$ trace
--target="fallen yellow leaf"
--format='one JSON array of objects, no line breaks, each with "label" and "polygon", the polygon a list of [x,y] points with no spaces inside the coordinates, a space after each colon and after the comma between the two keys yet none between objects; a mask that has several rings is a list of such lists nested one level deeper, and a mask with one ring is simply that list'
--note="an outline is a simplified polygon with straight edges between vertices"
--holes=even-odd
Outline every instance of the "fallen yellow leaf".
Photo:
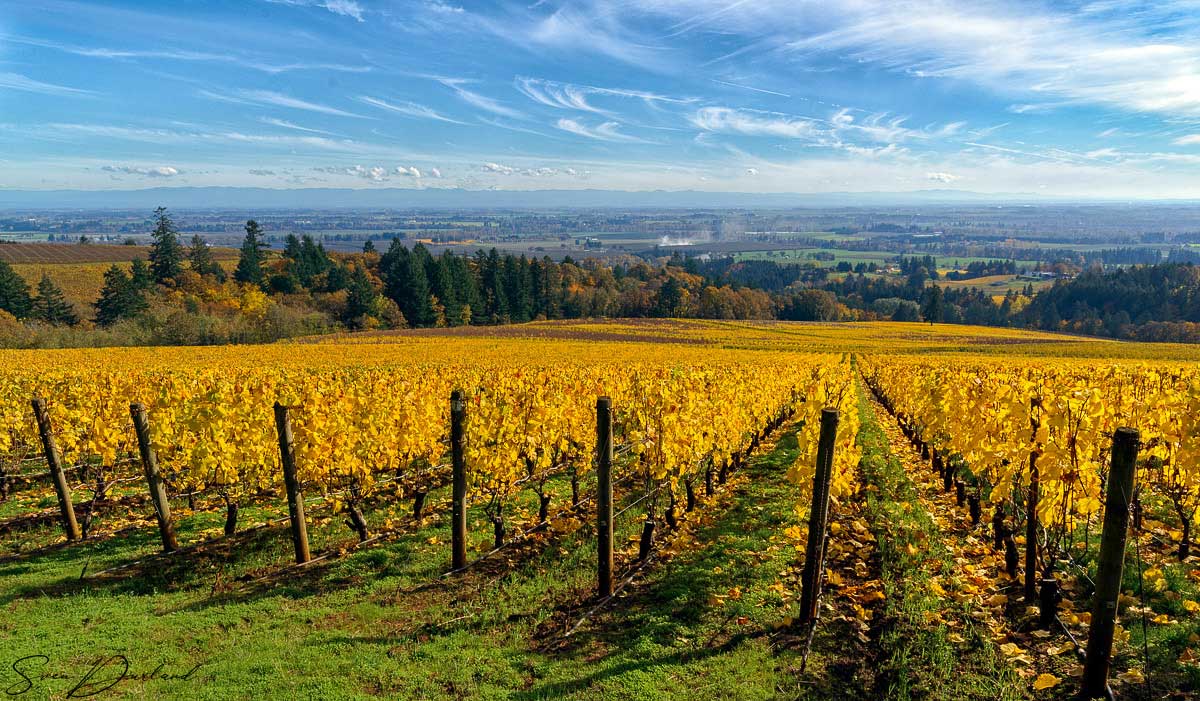
[{"label": "fallen yellow leaf", "polygon": [[1060,683],[1061,679],[1052,674],[1044,673],[1037,677],[1033,684],[1033,689],[1038,690],[1042,690],[1052,688],[1056,686]]}]

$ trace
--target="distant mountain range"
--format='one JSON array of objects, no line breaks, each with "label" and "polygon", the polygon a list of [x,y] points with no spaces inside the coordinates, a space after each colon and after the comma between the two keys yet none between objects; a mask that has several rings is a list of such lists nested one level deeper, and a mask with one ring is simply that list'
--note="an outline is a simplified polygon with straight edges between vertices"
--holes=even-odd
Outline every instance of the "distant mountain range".
[{"label": "distant mountain range", "polygon": [[907,192],[755,193],[688,191],[542,190],[471,190],[452,188],[405,189],[401,188],[345,189],[333,188],[278,189],[243,187],[160,187],[130,190],[0,190],[0,209],[150,209],[159,205],[182,209],[333,209],[346,208],[401,209],[492,209],[625,208],[665,209],[835,207],[930,204],[1009,203],[1046,203],[1067,201],[1033,194],[1016,193],[988,194],[946,189]]}]

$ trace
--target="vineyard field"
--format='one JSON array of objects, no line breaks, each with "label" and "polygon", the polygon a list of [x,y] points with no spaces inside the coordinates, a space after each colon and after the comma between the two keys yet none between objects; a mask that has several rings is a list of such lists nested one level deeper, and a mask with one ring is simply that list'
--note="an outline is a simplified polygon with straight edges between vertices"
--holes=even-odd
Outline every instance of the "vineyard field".
[{"label": "vineyard field", "polygon": [[[0,245],[0,259],[11,264],[29,264],[56,265],[98,263],[131,262],[137,258],[148,259],[151,247],[144,245],[121,245],[86,243],[20,243]],[[221,260],[236,260],[237,253],[236,249],[217,247],[212,249],[214,258]]]},{"label": "vineyard field", "polygon": [[[115,264],[128,273],[133,259],[148,259],[149,247],[102,244],[21,244],[0,245],[0,258],[11,264],[13,270],[35,289],[43,275],[48,275],[62,290],[67,300],[74,304],[78,313],[90,318],[93,312],[92,305],[97,299],[104,284],[104,272]],[[237,260],[236,249],[214,247],[212,257],[228,270],[232,270]]]},{"label": "vineyard field", "polygon": [[1200,349],[1189,345],[1128,343],[1010,329],[920,324],[622,320],[364,333],[255,346],[0,351],[0,687],[29,698],[60,698],[95,692],[114,698],[877,699],[1057,699],[1077,694],[1104,567],[1105,507],[1117,427],[1139,430],[1132,527],[1125,546],[1108,680],[1120,699],[1189,698],[1200,692],[1200,560],[1192,543],[1200,510]]}]

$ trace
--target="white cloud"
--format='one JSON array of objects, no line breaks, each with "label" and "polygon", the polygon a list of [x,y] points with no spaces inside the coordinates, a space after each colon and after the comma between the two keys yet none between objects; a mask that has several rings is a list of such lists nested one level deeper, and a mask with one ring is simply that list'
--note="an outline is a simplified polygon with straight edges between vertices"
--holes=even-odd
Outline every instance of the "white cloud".
[{"label": "white cloud", "polygon": [[0,72],[0,90],[6,89],[58,96],[82,96],[94,94],[90,91],[39,81],[20,74],[8,72]]},{"label": "white cloud", "polygon": [[136,60],[141,59],[198,62],[213,62],[237,65],[271,74],[303,70],[324,70],[357,73],[371,72],[370,66],[329,63],[276,63],[231,53],[222,53],[180,50],[134,49],[114,49],[103,47],[87,47],[26,37],[9,35],[2,38],[7,42],[52,49],[84,57],[114,60]]},{"label": "white cloud", "polygon": [[417,103],[409,102],[392,103],[381,99],[368,96],[360,96],[356,99],[362,102],[385,110],[411,117],[445,122],[457,124],[466,124],[464,122],[447,117],[428,107]]},{"label": "white cloud", "polygon": [[381,166],[371,166],[355,165],[350,167],[318,167],[313,169],[317,171],[337,175],[345,175],[352,176],[376,182],[382,182],[388,179],[388,169]]},{"label": "white cloud", "polygon": [[723,80],[711,79],[711,82],[729,87],[733,87],[760,93],[772,95],[787,98],[793,97],[788,94],[767,89],[748,85],[724,81]]},{"label": "white cloud", "polygon": [[[336,175],[345,175],[360,178],[374,182],[385,182],[394,177],[421,179],[423,175],[422,171],[415,166],[398,165],[392,168],[381,166],[356,165],[348,167],[327,166],[314,168],[315,171]],[[436,168],[431,170],[439,173],[440,178],[440,172]]]},{"label": "white cloud", "polygon": [[948,184],[960,179],[959,176],[944,172],[929,172],[925,174],[926,180],[934,181],[939,183]]},{"label": "white cloud", "polygon": [[503,122],[503,121],[480,116],[476,118],[482,123],[509,131],[534,135],[545,138],[556,139],[559,137],[554,136],[532,129]]},{"label": "white cloud", "polygon": [[539,104],[554,108],[590,112],[609,116],[613,113],[589,102],[589,96],[615,97],[640,100],[651,106],[656,106],[661,103],[680,104],[695,103],[697,99],[674,97],[646,91],[601,87],[559,82],[536,78],[518,76],[514,83],[517,90]]},{"label": "white cloud", "polygon": [[265,169],[251,169],[248,171],[251,175],[260,176],[272,176],[276,175],[276,171]]},{"label": "white cloud", "polygon": [[363,7],[354,0],[267,0],[268,2],[293,6],[310,6],[323,8],[337,15],[348,17],[364,23]]},{"label": "white cloud", "polygon": [[652,143],[643,139],[619,132],[620,125],[614,121],[605,122],[595,127],[590,127],[570,119],[560,119],[556,124],[557,128],[577,135],[592,139],[614,142],[639,143]]},{"label": "white cloud", "polygon": [[601,113],[601,110],[587,102],[587,91],[577,86],[532,78],[518,77],[515,82],[517,89],[531,99],[543,105],[556,108]]},{"label": "white cloud", "polygon": [[897,156],[908,154],[909,150],[894,143],[879,147],[864,147],[851,144],[841,143],[836,146],[852,154],[874,158]]},{"label": "white cloud", "polygon": [[934,1],[917,4],[862,4],[834,13],[838,27],[793,42],[794,51],[847,52],[851,57],[920,76],[968,80],[1002,92],[1040,95],[1055,103],[1065,100],[1109,105],[1133,111],[1200,114],[1200,46],[1186,35],[1196,30],[1194,5],[1190,22],[1178,16],[1159,22],[1138,15],[1137,10],[1123,11],[1104,18],[1080,18],[1066,8],[1059,12],[1019,3],[964,2],[953,3]]},{"label": "white cloud", "polygon": [[[913,136],[916,132],[903,126],[905,119],[901,117],[890,117],[882,113],[870,115],[863,122],[856,122],[849,109],[843,109],[833,115],[830,121],[838,130],[845,132],[851,132],[876,142],[888,143],[901,140]],[[950,134],[957,130],[963,123],[953,123],[957,126],[946,125],[951,128]]]},{"label": "white cloud", "polygon": [[302,126],[282,119],[267,117],[260,117],[259,121],[263,123],[287,129],[309,133],[331,135],[335,135],[330,132],[322,130]]},{"label": "white cloud", "polygon": [[463,7],[449,5],[439,0],[430,0],[424,4],[427,9],[436,13],[454,15],[463,15],[465,11]]},{"label": "white cloud", "polygon": [[321,5],[333,13],[354,18],[360,22],[364,21],[362,8],[358,3],[353,0],[326,0]]},{"label": "white cloud", "polygon": [[481,166],[481,171],[507,176],[519,176],[541,178],[563,175],[575,177],[587,176],[588,171],[580,171],[570,167],[559,168],[546,166],[528,167],[521,168],[508,166],[488,161]]},{"label": "white cloud", "polygon": [[745,175],[750,176],[758,176],[759,172],[758,168],[753,167],[745,168]]},{"label": "white cloud", "polygon": [[439,168],[434,167],[429,169],[428,173],[431,178],[439,179],[443,177],[441,172]]},{"label": "white cloud", "polygon": [[1192,134],[1176,138],[1172,143],[1176,145],[1200,145],[1200,134]]},{"label": "white cloud", "polygon": [[661,38],[638,34],[636,27],[667,25],[678,32],[706,33],[717,43],[738,47],[711,63],[727,62],[739,56],[755,59],[782,57],[788,68],[829,59],[844,65],[861,63],[914,77],[966,81],[1019,100],[1017,112],[1064,104],[1091,103],[1137,112],[1199,116],[1200,107],[1200,14],[1196,0],[1104,3],[1104,11],[1079,12],[1078,3],[1002,2],[995,0],[928,0],[916,2],[793,0],[661,0],[649,4],[596,0],[556,8],[531,30],[510,33],[512,42],[529,41],[581,50],[601,50],[634,64],[671,63],[671,46],[661,47]]},{"label": "white cloud", "polygon": [[232,102],[250,102],[260,104],[273,104],[277,107],[287,107],[291,109],[298,109],[337,116],[352,116],[356,119],[369,119],[364,116],[316,102],[312,102],[271,90],[239,90],[235,96],[223,95],[218,92],[199,90],[202,96]]},{"label": "white cloud", "polygon": [[143,167],[123,166],[116,166],[106,165],[101,168],[101,170],[112,173],[131,175],[135,175],[152,178],[171,178],[179,175],[183,172],[172,166]]},{"label": "white cloud", "polygon": [[472,105],[491,113],[510,118],[524,118],[524,114],[519,111],[509,107],[492,98],[485,96],[462,87],[470,82],[464,79],[450,78],[437,78],[438,82],[453,90],[460,99]]},{"label": "white cloud", "polygon": [[915,129],[904,126],[905,118],[884,113],[867,114],[860,120],[850,108],[839,109],[826,119],[796,116],[773,112],[725,107],[703,107],[690,117],[691,123],[702,130],[701,135],[708,133],[724,133],[749,136],[800,140],[811,145],[845,150],[853,154],[873,157],[894,156],[909,153],[899,142],[951,138],[965,127],[965,122],[951,122],[938,127],[932,126],[922,129]]},{"label": "white cloud", "polygon": [[795,139],[818,140],[823,136],[823,131],[819,124],[810,119],[789,117],[781,114],[719,107],[705,107],[697,111],[691,118],[691,122],[700,129],[712,132],[725,132],[753,136],[765,136]]},{"label": "white cloud", "polygon": [[592,3],[590,7],[585,4],[559,6],[550,14],[537,20],[531,25],[491,24],[489,28],[513,42],[525,46],[532,44],[546,48],[566,52],[573,56],[581,52],[599,54],[646,69],[660,69],[666,61],[663,50],[652,47],[654,40],[648,36],[629,36],[634,33],[622,24],[622,17],[626,15],[626,8],[619,4]]}]

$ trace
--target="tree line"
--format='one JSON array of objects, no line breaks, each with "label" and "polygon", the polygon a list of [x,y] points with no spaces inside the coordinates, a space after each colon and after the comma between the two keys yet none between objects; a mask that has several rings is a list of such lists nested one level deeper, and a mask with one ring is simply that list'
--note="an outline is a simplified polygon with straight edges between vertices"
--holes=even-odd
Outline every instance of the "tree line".
[{"label": "tree line", "polygon": [[[358,254],[332,254],[310,236],[287,235],[281,251],[271,251],[261,225],[249,219],[235,264],[226,269],[199,235],[185,245],[168,211],[158,208],[148,257],[124,266],[114,263],[105,273],[100,294],[83,315],[47,274],[33,288],[7,264],[0,261],[0,309],[17,319],[55,327],[105,329],[136,343],[212,343],[257,341],[333,330],[477,325],[594,317],[682,317],[827,321],[843,319],[913,321],[1023,327],[1146,340],[1200,340],[1200,268],[1189,264],[1141,265],[1107,271],[1095,268],[1036,293],[1030,284],[999,296],[973,286],[942,286],[933,256],[899,257],[899,274],[875,274],[864,264],[839,273],[823,267],[759,260],[685,258],[677,253],[667,259],[560,260],[481,250],[467,256],[448,249],[436,256],[422,243],[407,245],[396,237],[382,252],[369,239]],[[968,266],[966,275],[1009,274],[1016,268],[1012,261],[979,261]]]}]

